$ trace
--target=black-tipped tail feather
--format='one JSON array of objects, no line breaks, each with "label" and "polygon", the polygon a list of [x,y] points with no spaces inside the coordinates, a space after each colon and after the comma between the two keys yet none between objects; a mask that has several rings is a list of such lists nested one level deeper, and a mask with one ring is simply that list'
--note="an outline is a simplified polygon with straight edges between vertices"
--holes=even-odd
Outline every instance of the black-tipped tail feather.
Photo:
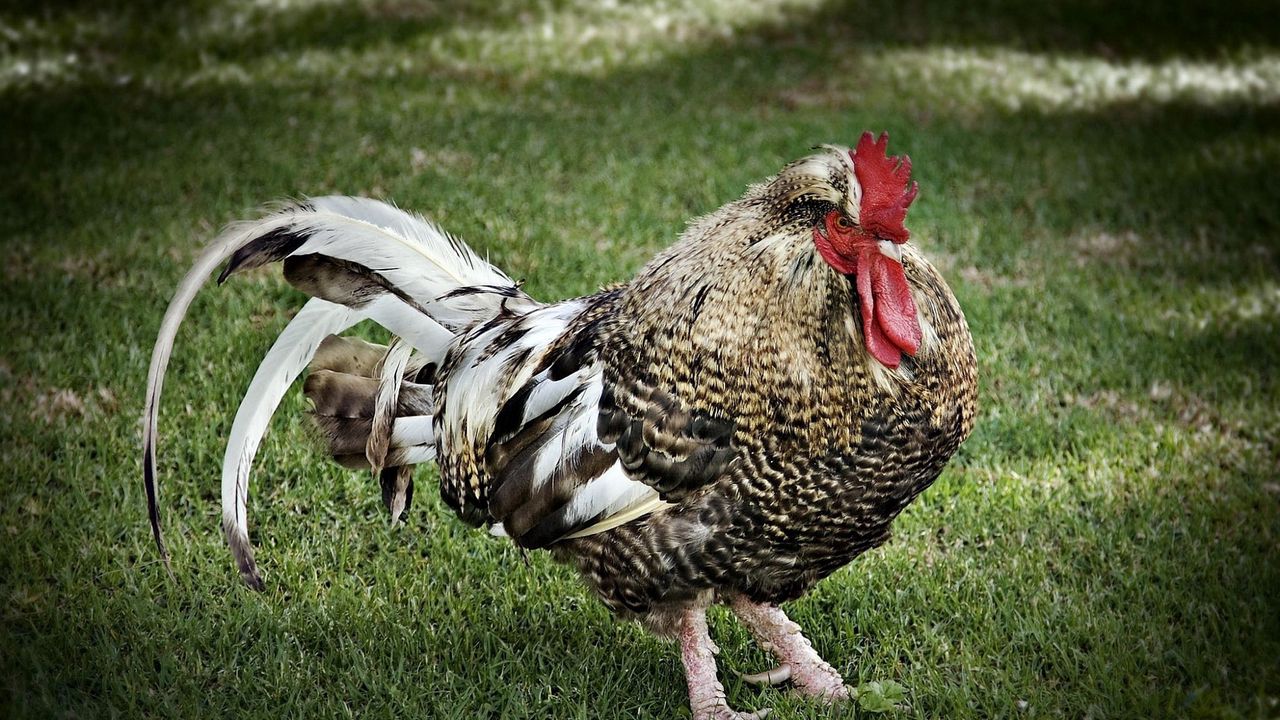
[{"label": "black-tipped tail feather", "polygon": [[[423,355],[429,369],[439,364],[457,329],[499,313],[512,302],[534,304],[508,277],[478,257],[463,243],[423,219],[377,201],[346,197],[323,197],[287,204],[259,220],[233,225],[202,253],[180,284],[164,316],[151,360],[144,414],[143,476],[148,500],[148,514],[159,553],[169,563],[159,517],[156,467],[158,410],[165,372],[179,326],[196,294],[218,265],[227,264],[217,278],[221,282],[238,271],[288,259],[292,261],[285,277],[314,298],[298,313],[265,357],[236,416],[223,464],[223,520],[229,545],[244,579],[252,587],[262,588],[247,530],[245,511],[249,473],[259,443],[278,402],[329,334],[339,333],[362,319],[372,319],[403,338]],[[419,460],[426,456],[422,450],[395,444],[405,439],[393,437],[384,462]],[[396,478],[391,484],[404,496],[404,481]],[[459,288],[478,287],[478,291],[458,293]],[[413,387],[401,393],[413,401]]]}]

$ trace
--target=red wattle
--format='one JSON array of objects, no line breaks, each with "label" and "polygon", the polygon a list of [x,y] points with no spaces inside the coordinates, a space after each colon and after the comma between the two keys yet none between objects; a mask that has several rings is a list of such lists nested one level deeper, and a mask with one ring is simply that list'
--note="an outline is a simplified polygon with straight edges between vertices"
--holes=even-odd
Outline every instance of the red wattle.
[{"label": "red wattle", "polygon": [[901,363],[902,351],[892,343],[885,335],[878,323],[873,323],[869,326],[863,326],[869,328],[866,339],[868,349],[873,356],[886,367],[895,368]]},{"label": "red wattle", "polygon": [[876,311],[879,304],[873,278],[873,268],[876,262],[875,257],[882,257],[877,250],[870,250],[860,253],[856,266],[856,284],[859,297],[859,305],[866,347],[873,357],[887,367],[894,368],[900,364],[901,352],[885,335],[879,325]]},{"label": "red wattle", "polygon": [[871,287],[876,298],[875,307],[877,323],[891,342],[899,349],[914,356],[922,340],[922,332],[919,324],[917,310],[901,263],[876,252],[871,269]]},{"label": "red wattle", "polygon": [[902,265],[872,248],[859,254],[856,264],[856,285],[866,347],[873,357],[887,367],[896,368],[900,363],[903,352],[914,356],[922,339],[916,308]]},{"label": "red wattle", "polygon": [[859,302],[865,344],[870,354],[885,366],[895,368],[900,364],[903,351],[914,357],[923,338],[916,307],[901,263],[886,256],[874,245],[863,245],[847,255],[833,244],[835,213],[827,217],[828,233],[823,233],[818,227],[813,230],[815,246],[824,260],[841,273],[854,276]]}]

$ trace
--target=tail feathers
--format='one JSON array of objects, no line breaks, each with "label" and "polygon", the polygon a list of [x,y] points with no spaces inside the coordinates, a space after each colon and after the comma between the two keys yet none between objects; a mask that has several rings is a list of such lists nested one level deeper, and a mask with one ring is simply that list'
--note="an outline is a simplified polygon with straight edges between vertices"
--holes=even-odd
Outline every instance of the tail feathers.
[{"label": "tail feathers", "polygon": [[[223,525],[242,574],[250,586],[261,587],[248,537],[245,513],[249,472],[261,438],[283,394],[327,337],[370,318],[398,335],[423,354],[422,363],[439,363],[458,330],[512,306],[535,305],[507,276],[477,256],[468,246],[421,218],[376,201],[349,197],[323,197],[286,205],[258,220],[233,226],[205,250],[180,284],[163,318],[149,370],[143,432],[143,464],[150,522],[159,551],[168,568],[168,554],[160,528],[156,482],[157,420],[163,380],[179,325],[199,289],[218,264],[227,263],[219,281],[238,271],[286,259],[286,278],[314,297],[282,333],[259,368],[238,411],[224,459],[222,477]],[[424,451],[391,446],[383,463],[424,456]],[[368,353],[358,353],[350,368],[363,370]],[[416,397],[411,387],[406,397]]]},{"label": "tail feathers", "polygon": [[[373,419],[379,383],[377,379],[317,368],[314,362],[303,387],[304,393],[313,405],[313,411],[317,418],[352,419]],[[431,415],[433,411],[432,386],[407,381],[402,384],[396,407],[396,416]]]},{"label": "tail feathers", "polygon": [[[304,391],[314,405],[316,424],[336,460],[349,467],[370,468],[379,476],[383,500],[394,523],[411,504],[413,492],[412,474],[414,465],[434,459],[435,455],[431,386],[404,380],[408,377],[421,378],[430,368],[420,368],[412,361],[407,344],[398,341],[381,354],[378,346],[354,339],[334,337],[329,339],[314,361]],[[334,367],[356,372],[341,372]]]},{"label": "tail feathers", "polygon": [[[327,339],[366,318],[366,313],[313,297],[286,327],[262,361],[237,412],[225,452],[222,471],[223,528],[242,577],[250,587],[261,589],[265,586],[257,569],[248,535],[247,513],[248,484],[256,452],[269,423],[283,396]],[[329,404],[356,403],[360,408],[337,407],[334,411],[370,415],[375,407],[369,386],[376,392],[378,380],[348,375],[343,377],[356,378],[366,386],[353,392],[337,382],[338,392],[325,396]],[[422,413],[429,415],[432,407],[431,387],[414,384],[400,393],[405,402],[396,404],[397,412]],[[347,352],[347,363],[368,362],[367,350],[362,348],[360,353]],[[406,356],[400,368],[416,371],[425,362],[420,359],[411,364]],[[325,384],[323,375],[308,377],[308,383]]]},{"label": "tail feathers", "polygon": [[392,525],[399,519],[403,512],[411,507],[414,488],[412,476],[415,468],[414,464],[405,464],[395,467],[389,467],[380,471],[379,475],[382,492],[382,499],[390,514],[390,518]]},{"label": "tail feathers", "polygon": [[[368,441],[373,429],[373,418],[337,418],[316,415],[315,419],[317,428],[324,439],[328,450],[335,458],[351,458],[356,468],[368,469],[372,467],[366,454]],[[427,446],[434,452],[434,439],[431,416],[401,416],[396,419],[388,436],[388,449],[384,456],[384,466],[391,467],[402,463],[393,463],[394,451],[420,446]]]},{"label": "tail feathers", "polygon": [[[505,303],[533,304],[509,277],[476,255],[466,244],[423,219],[377,201],[360,198],[330,196],[288,206],[258,221],[241,226],[235,231],[253,237],[236,251],[220,280],[240,270],[284,260],[287,280],[307,293],[356,308],[388,293],[453,332],[499,312]],[[430,353],[434,348],[418,347],[421,351]]]},{"label": "tail feathers", "polygon": [[375,344],[359,338],[331,335],[323,340],[310,363],[312,368],[371,378],[377,376],[379,368],[386,354],[386,346]]},{"label": "tail feathers", "polygon": [[246,243],[246,238],[238,234],[226,233],[203,251],[192,268],[180,283],[163,317],[149,368],[143,422],[143,461],[144,483],[148,500],[148,514],[157,548],[168,569],[169,555],[163,539],[158,510],[156,458],[158,447],[157,419],[164,377],[178,329],[191,303],[209,275],[216,267],[231,258]]},{"label": "tail feathers", "polygon": [[[416,444],[403,447],[392,447],[388,452],[385,463],[384,473],[397,468],[408,466],[414,466],[434,461],[436,457],[435,446],[427,444]],[[371,470],[366,455],[362,447],[359,452],[342,455],[334,455],[333,460],[343,467],[352,470]]]},{"label": "tail feathers", "polygon": [[[343,463],[365,468],[395,467],[408,457],[419,458],[435,454],[433,386],[402,379],[405,375],[421,377],[422,371],[411,362],[403,365],[391,356],[389,377],[372,377],[330,369],[317,354],[302,389],[313,407],[313,419],[331,455]],[[357,366],[368,370],[367,357],[352,361],[353,353],[367,353],[378,347],[359,340],[335,337],[326,341],[323,360],[337,359],[339,367]],[[423,449],[410,454],[404,451],[417,447]],[[372,443],[379,452],[368,453]]]},{"label": "tail feathers", "polygon": [[378,391],[375,397],[373,418],[369,437],[366,446],[366,455],[375,473],[381,473],[389,447],[398,401],[407,367],[412,351],[410,346],[402,340],[396,339],[389,348],[380,370]]}]

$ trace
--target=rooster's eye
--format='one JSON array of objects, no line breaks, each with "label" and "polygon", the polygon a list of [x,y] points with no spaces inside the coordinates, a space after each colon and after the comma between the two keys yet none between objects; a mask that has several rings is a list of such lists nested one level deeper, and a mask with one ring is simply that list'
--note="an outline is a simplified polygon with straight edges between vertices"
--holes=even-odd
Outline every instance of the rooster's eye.
[{"label": "rooster's eye", "polygon": [[843,215],[838,215],[835,221],[836,227],[842,230],[848,230],[852,228],[852,224],[848,217]]}]

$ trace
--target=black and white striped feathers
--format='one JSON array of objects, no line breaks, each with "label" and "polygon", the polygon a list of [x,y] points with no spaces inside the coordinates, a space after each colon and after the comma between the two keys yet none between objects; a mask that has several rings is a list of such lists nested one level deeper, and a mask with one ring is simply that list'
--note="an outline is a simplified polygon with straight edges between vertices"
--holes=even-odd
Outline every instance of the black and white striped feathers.
[{"label": "black and white striped feathers", "polygon": [[[432,440],[440,468],[442,497],[469,523],[489,526],[493,534],[508,536],[523,547],[538,549],[570,536],[599,532],[663,507],[655,489],[630,477],[612,442],[601,441],[597,431],[604,377],[592,344],[597,321],[609,308],[610,295],[604,294],[516,312],[503,312],[461,334],[430,377],[435,383],[435,420],[419,434],[389,435],[385,467],[392,468],[421,458],[410,453]],[[316,358],[304,389],[313,402],[332,454],[344,464],[363,464],[356,453],[377,441],[376,414],[374,397],[387,394],[387,379],[376,383],[367,369],[342,370],[348,356],[362,351],[355,340],[330,338],[325,349],[352,346],[343,353],[326,352]],[[420,394],[422,385],[401,380],[400,406],[392,412],[396,428],[409,421],[418,421],[420,411],[402,398]]]},{"label": "black and white striped feathers", "polygon": [[599,321],[609,313],[615,294],[602,294],[541,307],[523,314],[499,317],[465,335],[445,361],[439,415],[442,491],[445,499],[472,523],[497,522],[497,531],[510,536],[525,548],[543,547],[571,534],[611,527],[608,519],[633,518],[662,506],[654,489],[628,476],[613,443],[598,436],[603,373],[594,344]]},{"label": "black and white striped feathers", "polygon": [[[156,424],[165,369],[179,325],[196,292],[216,266],[227,261],[219,281],[241,270],[281,261],[287,281],[312,296],[277,339],[257,370],[233,422],[222,470],[223,527],[244,580],[253,587],[263,586],[249,541],[246,510],[250,472],[260,440],[285,391],[309,363],[313,368],[305,388],[331,452],[344,464],[371,467],[382,477],[384,496],[395,519],[408,504],[412,494],[411,466],[443,456],[444,495],[472,522],[492,524],[526,546],[542,546],[624,510],[634,515],[659,507],[655,492],[621,472],[611,444],[600,443],[595,430],[601,388],[599,368],[584,354],[578,367],[550,366],[549,349],[573,346],[577,319],[590,309],[587,299],[545,306],[530,299],[514,282],[453,237],[423,219],[377,201],[346,197],[321,197],[285,206],[259,220],[234,225],[202,255],[180,286],[166,314],[153,355],[144,420],[144,469],[152,526],[160,551],[167,557],[160,529],[155,488]],[[331,337],[366,319],[388,328],[400,338],[389,350],[358,341]]]}]

